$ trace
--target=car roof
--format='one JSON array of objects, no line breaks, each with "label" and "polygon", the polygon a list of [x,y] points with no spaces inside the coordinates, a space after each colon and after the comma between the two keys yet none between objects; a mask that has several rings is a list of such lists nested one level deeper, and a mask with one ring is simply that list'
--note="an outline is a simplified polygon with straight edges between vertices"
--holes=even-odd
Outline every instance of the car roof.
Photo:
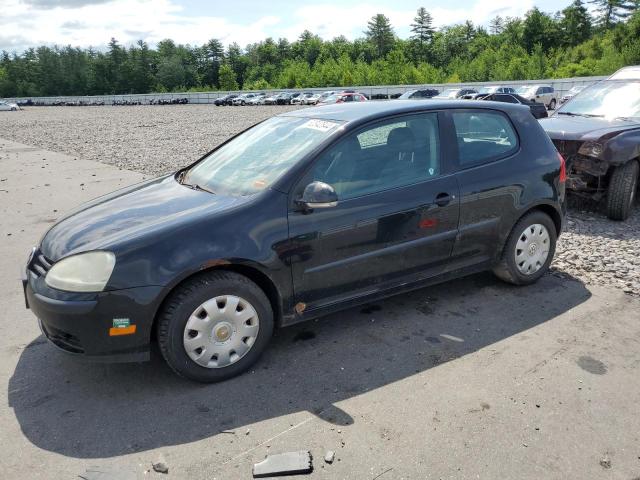
[{"label": "car roof", "polygon": [[636,65],[634,66],[629,66],[621,68],[609,77],[607,78],[610,80],[621,79],[619,80],[636,79],[640,79],[640,66]]},{"label": "car roof", "polygon": [[279,115],[285,117],[310,118],[341,121],[348,123],[373,120],[397,114],[457,108],[462,109],[476,108],[481,109],[490,108],[503,111],[508,111],[523,107],[504,103],[467,100],[463,101],[457,100],[444,100],[440,101],[431,99],[427,102],[420,100],[408,100],[400,102],[388,101],[381,101],[359,102],[347,104],[335,104],[287,112]]}]

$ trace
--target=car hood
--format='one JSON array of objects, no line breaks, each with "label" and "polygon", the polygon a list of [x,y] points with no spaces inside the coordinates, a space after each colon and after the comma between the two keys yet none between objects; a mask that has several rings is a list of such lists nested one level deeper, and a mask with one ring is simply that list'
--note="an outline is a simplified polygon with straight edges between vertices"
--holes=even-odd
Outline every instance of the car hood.
[{"label": "car hood", "polygon": [[552,140],[594,140],[606,135],[619,133],[623,131],[640,128],[640,123],[621,120],[609,120],[601,118],[559,115],[540,120],[540,123]]},{"label": "car hood", "polygon": [[219,195],[192,189],[180,184],[170,175],[138,184],[95,199],[82,206],[56,223],[43,237],[40,248],[44,255],[54,261],[71,254],[98,249],[108,249],[119,243],[146,235],[154,235],[167,228],[177,228],[186,223],[220,212],[246,200],[247,197],[235,197]]}]

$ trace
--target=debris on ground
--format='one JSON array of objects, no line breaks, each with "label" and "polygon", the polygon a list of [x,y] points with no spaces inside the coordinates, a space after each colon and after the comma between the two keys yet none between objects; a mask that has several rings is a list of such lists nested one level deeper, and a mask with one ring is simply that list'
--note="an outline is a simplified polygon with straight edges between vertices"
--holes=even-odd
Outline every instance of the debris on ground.
[{"label": "debris on ground", "polygon": [[114,470],[108,468],[96,467],[90,467],[86,469],[85,473],[78,475],[78,478],[84,480],[133,480],[137,479],[135,471],[123,470],[120,469]]},{"label": "debris on ground", "polygon": [[605,469],[610,469],[611,467],[611,460],[607,457],[605,457],[601,459],[599,463]]},{"label": "debris on ground", "polygon": [[311,453],[307,450],[304,451],[290,452],[279,454],[269,455],[261,462],[254,464],[253,469],[253,477],[255,478],[309,473],[313,472],[312,459]]},{"label": "debris on ground", "polygon": [[324,461],[329,464],[333,463],[335,456],[335,452],[331,450],[330,450],[328,451],[327,451],[324,457]]},{"label": "debris on ground", "polygon": [[166,460],[161,456],[156,462],[152,463],[153,470],[156,472],[160,473],[167,474],[169,470]]}]

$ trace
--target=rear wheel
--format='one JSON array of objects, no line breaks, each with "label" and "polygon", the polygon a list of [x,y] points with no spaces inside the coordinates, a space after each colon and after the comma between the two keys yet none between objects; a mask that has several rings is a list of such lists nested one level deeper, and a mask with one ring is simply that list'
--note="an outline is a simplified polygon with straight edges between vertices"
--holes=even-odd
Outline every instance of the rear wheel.
[{"label": "rear wheel", "polygon": [[556,100],[554,99],[552,99],[549,105],[549,109],[551,110],[555,110],[556,108]]},{"label": "rear wheel", "polygon": [[503,281],[517,285],[527,285],[535,282],[546,273],[555,253],[557,235],[554,223],[548,215],[540,211],[535,211],[526,215],[516,223],[506,242],[500,261],[494,268],[494,273]]},{"label": "rear wheel", "polygon": [[607,214],[610,219],[622,221],[626,220],[630,215],[636,196],[640,166],[638,161],[634,160],[615,168],[611,176],[609,183],[607,197]]},{"label": "rear wheel", "polygon": [[158,341],[163,357],[175,372],[187,378],[201,382],[216,382],[238,375],[254,364],[266,347],[272,335],[274,323],[271,305],[263,291],[246,277],[232,272],[219,271],[203,274],[187,282],[172,293],[159,319],[158,330]]}]

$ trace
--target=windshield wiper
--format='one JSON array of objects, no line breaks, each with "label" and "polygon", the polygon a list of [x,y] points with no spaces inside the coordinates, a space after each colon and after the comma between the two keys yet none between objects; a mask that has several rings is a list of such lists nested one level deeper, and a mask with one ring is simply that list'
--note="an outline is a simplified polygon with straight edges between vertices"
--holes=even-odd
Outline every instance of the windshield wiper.
[{"label": "windshield wiper", "polygon": [[184,180],[186,176],[186,171],[185,171],[180,174],[178,178],[178,182],[182,185],[186,186],[195,190],[203,191],[211,194],[215,194],[215,192],[209,189],[208,188],[198,184],[194,184],[186,183]]},{"label": "windshield wiper", "polygon": [[576,116],[580,116],[584,117],[593,118],[593,117],[600,118],[604,117],[604,115],[596,114],[581,113],[571,112],[566,112],[562,111],[556,113],[559,115]]}]

